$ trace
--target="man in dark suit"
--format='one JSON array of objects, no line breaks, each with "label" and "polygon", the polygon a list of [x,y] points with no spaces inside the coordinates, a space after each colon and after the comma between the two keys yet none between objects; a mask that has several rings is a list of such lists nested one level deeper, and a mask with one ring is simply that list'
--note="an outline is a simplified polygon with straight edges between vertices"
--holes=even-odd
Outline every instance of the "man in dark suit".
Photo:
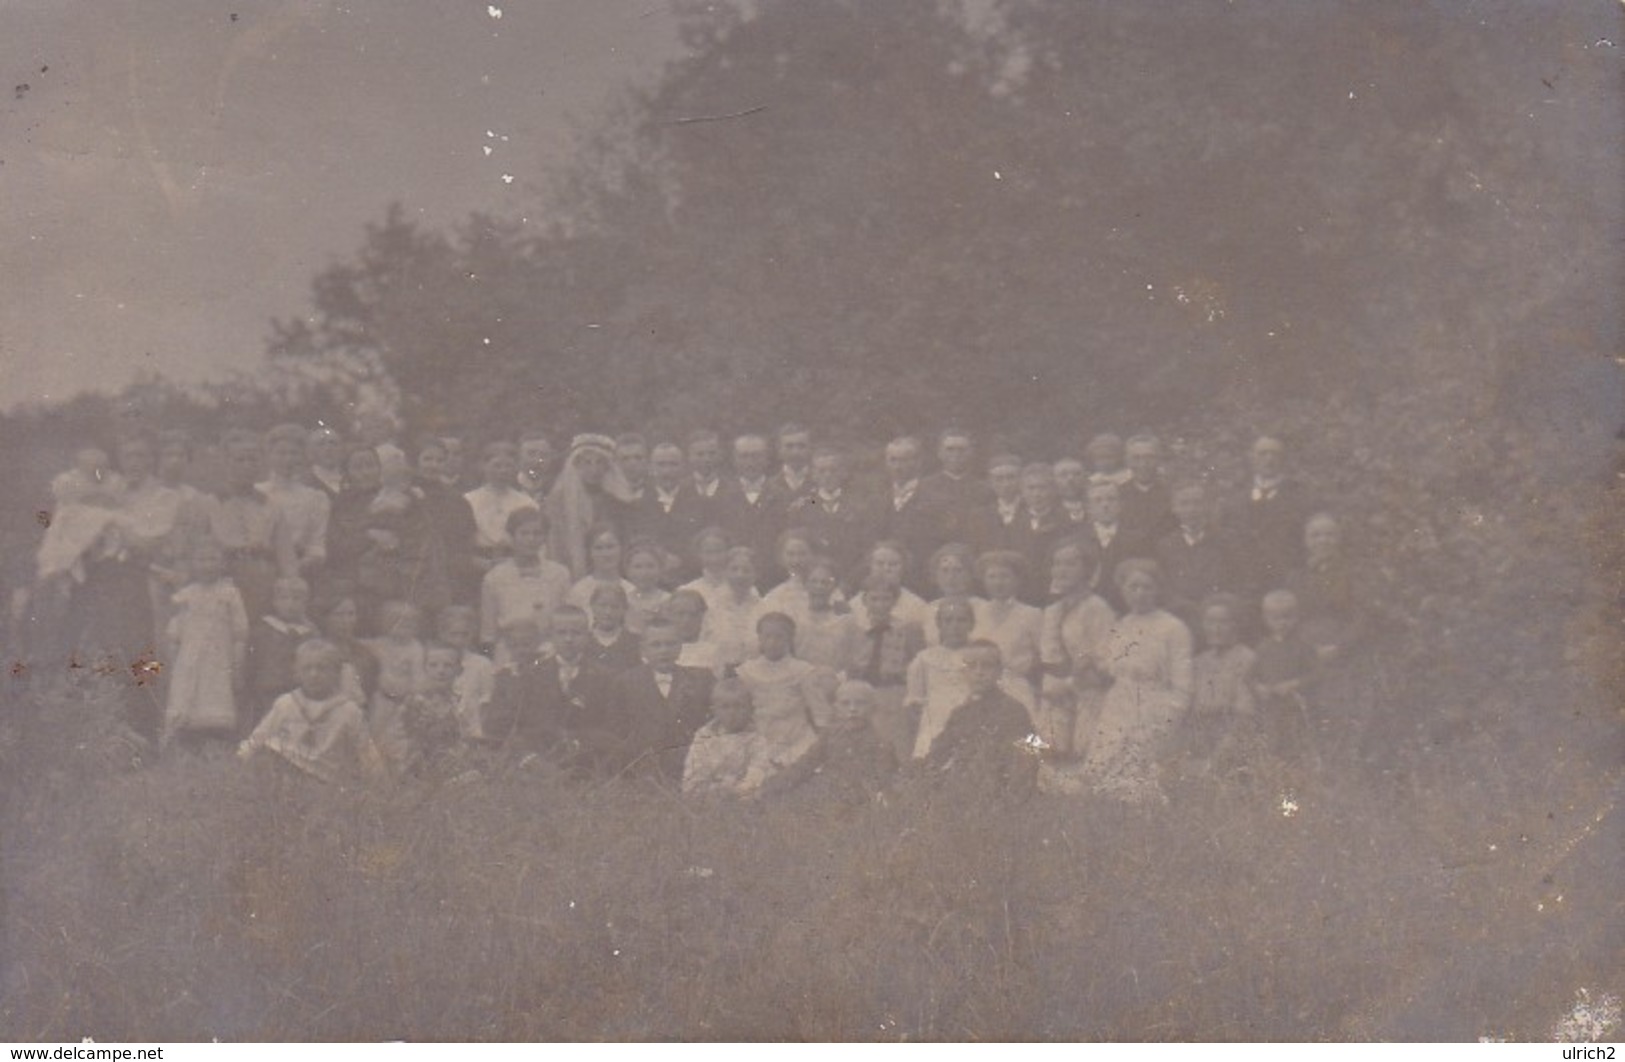
[{"label": "man in dark suit", "polygon": [[780,466],[772,478],[773,489],[788,503],[812,492],[816,488],[811,476],[811,461],[813,453],[812,433],[805,426],[792,422],[781,426],[777,434],[777,454]]},{"label": "man in dark suit", "polygon": [[768,440],[761,434],[745,434],[735,439],[733,446],[733,475],[723,479],[715,499],[717,520],[735,544],[747,546],[755,550],[761,589],[775,584],[784,576],[778,567],[775,547],[789,500],[773,489],[769,476],[770,452]]},{"label": "man in dark suit", "polygon": [[1072,456],[1065,456],[1057,460],[1053,466],[1060,508],[1066,523],[1078,534],[1087,529],[1089,522],[1087,491],[1090,477],[1083,459]]},{"label": "man in dark suit", "polygon": [[900,542],[909,553],[909,561],[904,574],[904,584],[918,593],[929,593],[924,575],[925,562],[934,546],[936,530],[933,524],[934,516],[920,492],[922,455],[920,441],[913,437],[900,437],[887,444],[884,457],[888,482],[874,501],[875,524],[871,542],[885,539]]},{"label": "man in dark suit", "polygon": [[924,544],[930,551],[950,542],[974,544],[979,516],[993,503],[994,493],[987,483],[972,473],[973,441],[969,433],[956,427],[940,432],[937,455],[941,468],[919,482],[919,502],[928,515],[931,532]]},{"label": "man in dark suit", "polygon": [[647,491],[650,468],[648,443],[642,435],[637,433],[623,433],[615,439],[615,463],[626,483],[627,495],[623,500],[630,505],[640,500]]},{"label": "man in dark suit", "polygon": [[1156,542],[1176,528],[1168,487],[1160,475],[1161,453],[1160,442],[1154,435],[1143,434],[1130,437],[1125,444],[1126,459],[1130,475],[1128,482],[1120,488],[1123,523],[1133,537],[1142,542]]},{"label": "man in dark suit", "polygon": [[1058,503],[1058,493],[1052,466],[1039,462],[1026,465],[1021,474],[1021,507],[1006,534],[1004,547],[1021,553],[1028,559],[1028,572],[1020,597],[1027,603],[1040,606],[1048,602],[1050,581],[1050,554],[1056,542],[1078,532],[1066,519]]},{"label": "man in dark suit", "polygon": [[1013,453],[1004,453],[993,456],[988,462],[988,480],[991,496],[977,514],[972,543],[982,552],[991,550],[1016,548],[1011,539],[1012,529],[1017,526],[1021,510],[1021,472],[1023,465],[1021,458]]},{"label": "man in dark suit", "polygon": [[681,781],[686,752],[695,732],[708,721],[714,677],[710,671],[676,664],[682,646],[676,627],[659,619],[649,621],[642,637],[644,664],[618,675],[611,686],[608,726],[616,741],[608,762],[612,770],[655,775],[675,784]]},{"label": "man in dark suit", "polygon": [[609,702],[609,677],[585,657],[590,636],[588,615],[578,607],[566,605],[556,608],[550,617],[554,655],[542,657],[533,653],[498,672],[485,719],[486,738],[522,754],[533,753],[550,756],[564,767],[591,769],[613,743],[608,741],[602,717]]},{"label": "man in dark suit", "polygon": [[629,504],[625,521],[628,538],[648,537],[679,561],[676,570],[667,574],[671,580],[685,580],[698,570],[698,561],[694,554],[694,539],[705,526],[707,507],[697,494],[688,475],[682,449],[672,441],[655,444],[650,454],[650,481],[638,499]]},{"label": "man in dark suit", "polygon": [[1194,630],[1199,630],[1201,602],[1211,594],[1236,588],[1236,575],[1228,539],[1212,526],[1211,503],[1206,489],[1200,482],[1177,483],[1172,489],[1172,506],[1178,526],[1158,540],[1154,556],[1163,572],[1162,606],[1183,620]]},{"label": "man in dark suit", "polygon": [[861,498],[848,488],[849,465],[846,453],[833,447],[822,446],[815,451],[811,462],[812,491],[791,501],[786,511],[785,527],[804,529],[820,540],[836,565],[839,576],[846,582],[860,577],[856,572],[864,550],[872,543],[865,537],[870,534],[873,521]]},{"label": "man in dark suit", "polygon": [[1109,481],[1090,484],[1087,494],[1091,520],[1082,537],[1096,545],[1099,564],[1096,592],[1120,615],[1128,609],[1116,583],[1116,570],[1119,563],[1132,557],[1148,558],[1154,556],[1154,546],[1136,538],[1122,522],[1120,489]]},{"label": "man in dark suit", "polygon": [[1253,475],[1250,487],[1233,512],[1231,524],[1240,552],[1237,558],[1246,579],[1247,588],[1257,596],[1281,586],[1286,573],[1302,567],[1305,563],[1304,528],[1312,509],[1312,502],[1303,484],[1286,476],[1284,469],[1284,447],[1279,439],[1261,435],[1253,445],[1249,454]]}]

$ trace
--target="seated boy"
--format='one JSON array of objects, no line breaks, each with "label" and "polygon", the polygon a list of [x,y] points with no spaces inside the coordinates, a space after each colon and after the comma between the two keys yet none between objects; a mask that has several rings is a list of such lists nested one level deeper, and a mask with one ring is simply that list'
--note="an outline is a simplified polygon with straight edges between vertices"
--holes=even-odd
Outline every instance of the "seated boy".
[{"label": "seated boy", "polygon": [[818,743],[809,759],[814,766],[807,788],[817,803],[833,802],[851,805],[867,804],[885,791],[896,772],[898,764],[893,746],[875,727],[872,717],[877,701],[875,688],[862,680],[846,680],[835,689],[831,724],[820,734]]},{"label": "seated boy", "polygon": [[608,706],[619,715],[611,725],[619,739],[615,769],[630,767],[660,774],[674,782],[682,778],[684,756],[691,740],[709,715],[714,679],[710,671],[678,665],[681,643],[675,625],[656,618],[648,623],[641,638],[642,664],[612,678]]},{"label": "seated boy", "polygon": [[567,767],[594,764],[613,748],[618,738],[607,730],[602,719],[608,700],[609,676],[587,657],[591,638],[587,613],[573,605],[556,607],[551,618],[553,655],[542,657],[533,652],[512,669],[499,672],[486,726],[486,739],[504,743],[521,755],[533,753],[548,755]]},{"label": "seated boy", "polygon": [[924,765],[943,782],[968,796],[993,796],[1020,801],[1030,796],[1036,785],[1038,759],[1027,740],[1032,730],[1027,709],[999,688],[1004,665],[1001,650],[991,641],[978,638],[960,650],[970,697],[951,715],[931,745]]},{"label": "seated boy", "polygon": [[263,751],[324,782],[336,782],[377,779],[386,776],[383,760],[371,737],[362,709],[339,690],[343,658],[335,646],[324,640],[314,639],[303,642],[295,652],[294,667],[299,687],[277,698],[263,721],[239,747],[239,755],[246,760]]}]

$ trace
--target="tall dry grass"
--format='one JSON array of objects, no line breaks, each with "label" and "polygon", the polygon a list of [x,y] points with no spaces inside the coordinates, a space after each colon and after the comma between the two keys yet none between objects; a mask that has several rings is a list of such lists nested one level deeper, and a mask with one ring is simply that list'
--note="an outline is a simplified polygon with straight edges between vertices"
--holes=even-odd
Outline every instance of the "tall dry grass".
[{"label": "tall dry grass", "polygon": [[14,697],[0,734],[5,759],[3,1035],[22,1040],[367,1039],[1260,1039],[1542,1037],[1579,988],[1621,993],[1618,861],[1617,782],[1502,769],[1525,788],[1509,794],[1481,749],[1470,763],[1439,759],[1400,778],[1352,770],[1280,785],[1176,781],[1168,808],[1133,808],[1088,798],[1039,796],[1018,808],[907,783],[882,804],[832,803],[815,787],[776,804],[692,803],[647,783],[574,784],[543,771],[489,764],[477,778],[443,779],[381,792],[332,788],[228,757],[176,757],[136,767],[134,748],[110,736],[108,691],[93,679]]}]

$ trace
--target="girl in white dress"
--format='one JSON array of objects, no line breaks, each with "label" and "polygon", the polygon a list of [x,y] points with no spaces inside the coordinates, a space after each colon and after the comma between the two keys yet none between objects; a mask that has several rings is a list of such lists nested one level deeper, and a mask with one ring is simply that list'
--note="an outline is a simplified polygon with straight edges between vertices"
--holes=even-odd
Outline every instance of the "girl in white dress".
[{"label": "girl in white dress", "polygon": [[225,571],[224,551],[210,538],[195,543],[190,560],[191,581],[174,595],[175,612],[168,622],[166,633],[174,663],[170,673],[168,695],[161,739],[165,746],[179,738],[190,745],[210,739],[236,741],[239,725],[237,701],[250,626],[242,597]]}]

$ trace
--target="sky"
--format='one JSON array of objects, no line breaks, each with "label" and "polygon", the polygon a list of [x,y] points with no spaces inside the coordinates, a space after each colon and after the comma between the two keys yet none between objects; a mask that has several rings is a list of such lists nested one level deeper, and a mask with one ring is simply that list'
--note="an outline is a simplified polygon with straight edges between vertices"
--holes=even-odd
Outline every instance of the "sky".
[{"label": "sky", "polygon": [[538,204],[548,170],[569,158],[574,130],[593,121],[631,84],[651,82],[683,50],[663,0],[82,0],[0,0],[0,319],[0,409],[65,399],[90,386],[114,391],[144,369],[189,382],[253,368],[264,349],[271,319],[308,313],[310,279],[359,245],[364,227],[396,199],[428,224],[447,227],[475,210],[517,215]]}]

